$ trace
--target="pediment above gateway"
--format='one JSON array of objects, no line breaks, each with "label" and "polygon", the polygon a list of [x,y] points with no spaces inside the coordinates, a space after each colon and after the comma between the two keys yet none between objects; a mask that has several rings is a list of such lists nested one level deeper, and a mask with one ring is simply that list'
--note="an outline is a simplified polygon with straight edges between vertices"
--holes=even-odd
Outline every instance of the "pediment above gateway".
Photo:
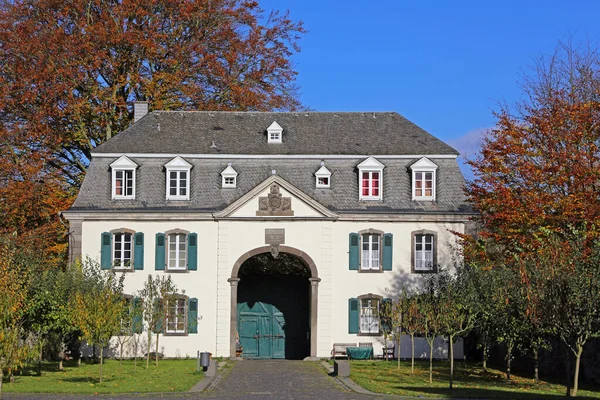
[{"label": "pediment above gateway", "polygon": [[261,183],[251,191],[219,213],[214,216],[218,218],[251,218],[255,219],[288,218],[337,218],[337,215],[283,179],[278,176],[274,175]]}]

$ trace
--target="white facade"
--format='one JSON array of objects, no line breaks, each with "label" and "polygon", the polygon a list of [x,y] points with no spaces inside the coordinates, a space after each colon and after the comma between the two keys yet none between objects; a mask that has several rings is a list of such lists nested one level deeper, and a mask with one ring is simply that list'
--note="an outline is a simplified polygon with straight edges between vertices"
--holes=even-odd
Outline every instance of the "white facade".
[{"label": "white facade", "polygon": [[[294,217],[257,217],[258,199],[268,193],[266,189],[246,200],[232,206],[233,212],[218,219],[208,215],[196,220],[189,216],[170,216],[145,214],[143,218],[133,215],[118,219],[85,220],[81,227],[83,254],[100,261],[101,234],[119,228],[145,233],[144,271],[126,272],[125,293],[134,293],[141,288],[148,274],[166,274],[170,272],[155,271],[155,233],[178,229],[198,233],[198,270],[181,273],[170,273],[177,288],[189,296],[198,298],[198,333],[182,337],[163,335],[160,340],[161,351],[167,356],[194,355],[198,350],[211,352],[216,356],[230,356],[230,342],[231,292],[229,279],[235,262],[247,252],[265,246],[265,229],[285,229],[285,245],[299,250],[309,255],[316,264],[320,280],[318,290],[317,357],[329,357],[334,342],[373,342],[375,354],[382,353],[383,336],[362,336],[348,333],[348,299],[370,293],[386,297],[394,297],[401,285],[418,286],[424,275],[411,273],[411,232],[422,230],[438,232],[438,262],[443,265],[450,264],[453,249],[457,244],[456,236],[452,232],[464,232],[464,221],[445,217],[446,221],[437,221],[431,218],[401,218],[390,216],[375,219],[352,215],[334,219],[323,215],[311,205],[282,188],[282,196],[290,196]],[[367,229],[373,229],[393,234],[394,240],[392,270],[375,273],[365,273],[348,269],[348,234]],[[417,339],[417,356],[428,356],[428,344],[422,339]],[[437,341],[435,357],[446,357],[447,345],[442,341]],[[402,344],[402,357],[408,357],[410,353],[407,336]],[[456,358],[462,358],[462,346],[456,346]]]}]

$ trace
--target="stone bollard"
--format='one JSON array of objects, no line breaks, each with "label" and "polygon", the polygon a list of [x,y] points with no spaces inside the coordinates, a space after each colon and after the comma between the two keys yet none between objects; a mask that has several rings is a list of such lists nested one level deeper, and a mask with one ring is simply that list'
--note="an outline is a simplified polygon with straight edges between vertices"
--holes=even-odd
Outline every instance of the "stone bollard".
[{"label": "stone bollard", "polygon": [[345,360],[335,360],[334,363],[334,375],[341,377],[348,377],[350,374],[350,365],[349,361]]}]

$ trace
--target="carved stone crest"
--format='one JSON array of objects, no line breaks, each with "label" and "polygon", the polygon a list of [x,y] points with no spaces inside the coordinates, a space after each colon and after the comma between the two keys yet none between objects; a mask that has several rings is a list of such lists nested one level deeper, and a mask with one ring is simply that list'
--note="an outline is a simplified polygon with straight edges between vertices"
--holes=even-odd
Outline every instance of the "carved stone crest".
[{"label": "carved stone crest", "polygon": [[270,191],[267,197],[259,197],[259,209],[256,213],[257,216],[292,216],[295,214],[291,209],[291,198],[282,196],[279,185],[277,183],[273,183],[270,187]]}]

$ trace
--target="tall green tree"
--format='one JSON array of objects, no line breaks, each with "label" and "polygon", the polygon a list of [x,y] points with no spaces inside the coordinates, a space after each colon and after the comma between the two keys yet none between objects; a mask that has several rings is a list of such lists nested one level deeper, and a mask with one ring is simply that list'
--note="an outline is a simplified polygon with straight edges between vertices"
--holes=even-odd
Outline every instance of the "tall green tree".
[{"label": "tall green tree", "polygon": [[100,361],[99,382],[102,383],[103,375],[103,357],[104,349],[108,344],[113,335],[119,332],[124,305],[123,288],[124,275],[119,276],[112,270],[101,270],[100,265],[96,262],[88,259],[84,262],[82,272],[85,279],[84,285],[75,295],[71,302],[77,327],[81,330],[83,338],[89,343],[98,347],[100,351]]}]

